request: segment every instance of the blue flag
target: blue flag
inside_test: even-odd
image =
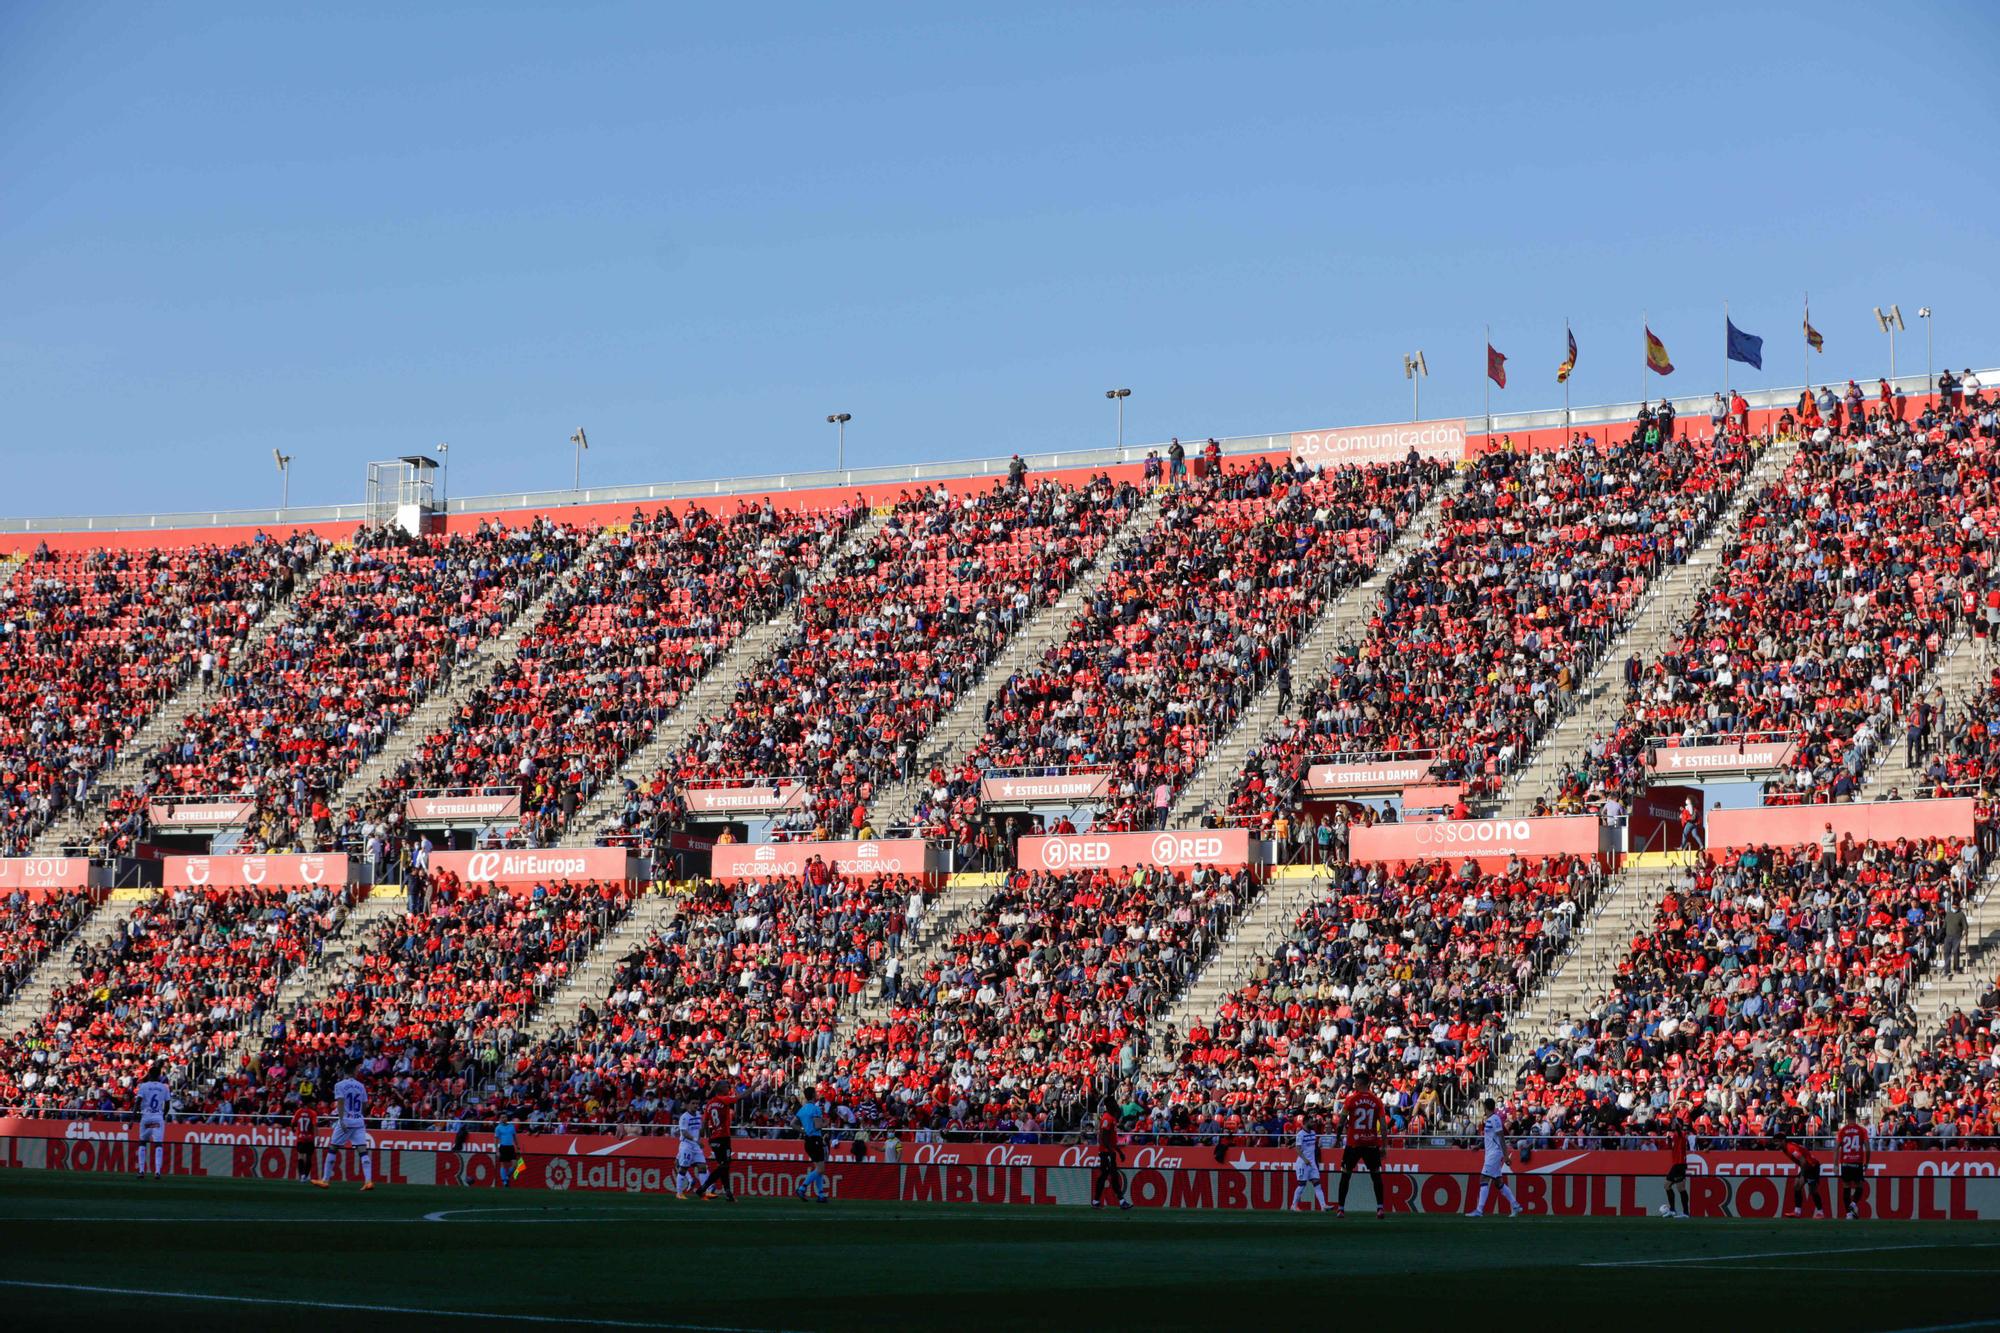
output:
[[[1742,332],[1726,319],[1727,335],[1727,359],[1746,363],[1761,370],[1761,353],[1763,338]]]

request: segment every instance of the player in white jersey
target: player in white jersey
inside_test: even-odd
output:
[[[364,1180],[363,1191],[373,1190],[373,1142],[367,1131],[367,1089],[359,1080],[360,1067],[356,1066],[347,1077],[334,1086],[335,1117],[320,1175],[313,1183],[321,1188],[327,1188],[335,1154],[344,1147],[351,1147],[359,1156]]]
[[[701,1142],[701,1117],[694,1109],[682,1112],[676,1125],[676,1137],[678,1141],[675,1180],[677,1198],[684,1200],[689,1197],[689,1192],[706,1173],[707,1161]]]
[[[136,1174],[143,1178],[147,1171],[149,1150],[152,1174],[157,1179],[161,1177],[164,1163],[164,1129],[171,1110],[171,1092],[163,1078],[163,1068],[156,1064],[149,1069],[146,1081],[140,1083],[135,1090],[135,1103],[138,1109],[138,1139],[139,1147]]]
[[[1512,1215],[1519,1216],[1519,1203],[1505,1177],[1508,1171],[1504,1121],[1493,1099],[1488,1097],[1482,1104],[1487,1116],[1482,1127],[1483,1158],[1481,1172],[1481,1185],[1478,1203],[1469,1216],[1478,1217],[1483,1215],[1492,1192],[1496,1187],[1509,1206]]]
[[[1310,1118],[1302,1118],[1295,1137],[1295,1188],[1291,1205],[1293,1210],[1303,1210],[1307,1198],[1316,1202],[1320,1211],[1325,1212],[1328,1206],[1323,1186],[1320,1162],[1320,1140],[1316,1121]]]

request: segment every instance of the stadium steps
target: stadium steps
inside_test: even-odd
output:
[[[325,940],[319,958],[310,965],[293,970],[281,980],[272,1001],[260,1021],[239,1043],[237,1069],[253,1066],[268,1040],[271,1023],[282,1012],[288,1013],[325,995],[341,974],[347,960],[380,922],[407,914],[407,893],[402,885],[380,885],[350,907],[331,935]]]
[[[1627,707],[1623,664],[1635,654],[1644,665],[1656,661],[1686,624],[1720,570],[1722,553],[1733,540],[1752,500],[1783,475],[1802,445],[1797,439],[1769,443],[1736,490],[1732,500],[1687,560],[1662,572],[1644,592],[1623,634],[1606,648],[1593,672],[1579,689],[1570,710],[1531,751],[1526,762],[1504,788],[1497,812],[1500,817],[1522,817],[1530,814],[1537,798],[1555,798],[1563,774],[1576,766],[1592,741],[1613,729]]]
[[[52,994],[79,979],[79,970],[73,956],[78,947],[104,945],[141,904],[154,898],[156,889],[122,889],[113,891],[69,938],[47,955],[0,1011],[0,1040],[16,1037],[47,1012]]]
[[[1686,865],[1654,863],[1624,870],[1607,882],[1606,891],[1573,932],[1567,951],[1545,971],[1522,1005],[1509,1016],[1502,1033],[1506,1041],[1484,1090],[1465,1101],[1466,1107],[1476,1107],[1485,1095],[1504,1102],[1537,1044],[1556,1033],[1563,1024],[1592,1010],[1605,998],[1634,938],[1649,927],[1668,889],[1692,881]]]
[[[605,997],[620,959],[643,945],[653,933],[663,931],[679,912],[682,895],[673,885],[655,885],[633,902],[630,912],[607,931],[564,982],[535,1005],[516,1045],[528,1049],[567,1030],[574,1022],[579,1004]]]
[[[105,797],[137,786],[144,777],[144,765],[161,744],[176,734],[187,717],[213,700],[222,688],[204,689],[197,669],[191,669],[183,684],[167,702],[154,711],[122,747],[114,760],[96,775],[85,798],[34,839],[30,855],[60,855],[64,848],[85,845],[101,818]],[[295,582],[290,596],[266,606],[238,646],[232,660],[246,662],[267,637],[293,620],[304,596],[331,568],[327,557],[337,546],[331,543],[322,546],[320,555]]]
[[[1322,867],[1283,867],[1269,881],[1262,895],[1241,915],[1210,961],[1200,970],[1179,999],[1148,1025],[1148,1048],[1153,1054],[1149,1064],[1157,1073],[1172,1069],[1178,1049],[1168,1036],[1185,1034],[1195,1022],[1213,1018],[1226,998],[1244,987],[1257,960],[1272,955],[1288,936],[1299,915],[1328,892],[1331,875]]]
[[[600,530],[563,572],[550,579],[546,587],[497,635],[480,642],[470,653],[448,665],[444,678],[396,727],[379,750],[348,775],[327,804],[335,812],[362,800],[400,765],[415,754],[425,740],[446,727],[458,708],[477,688],[491,683],[495,675],[515,660],[523,643],[542,623],[559,594],[581,582],[585,568],[628,530],[625,525],[610,525]]]
[[[626,803],[626,782],[643,788],[660,771],[698,728],[713,718],[732,697],[739,683],[799,626],[796,600],[771,619],[745,629],[711,665],[670,716],[664,719],[645,743],[632,752],[577,811],[568,826],[569,840],[594,843],[606,832]],[[832,568],[845,557],[859,553],[885,526],[891,515],[886,509],[865,519],[820,565],[821,572]]]
[[[1329,673],[1336,648],[1358,645],[1366,638],[1369,621],[1376,612],[1382,590],[1413,556],[1430,543],[1447,497],[1459,493],[1461,482],[1453,478],[1438,486],[1427,503],[1379,560],[1373,574],[1329,600],[1289,658],[1293,669],[1294,701],[1305,698]],[[1189,827],[1217,801],[1225,799],[1252,751],[1270,736],[1280,717],[1278,682],[1273,674],[1229,732],[1212,747],[1170,811],[1169,826]]]
[[[887,790],[876,802],[871,821],[877,829],[885,831],[908,825],[925,790],[924,774],[937,767],[949,769],[959,763],[985,734],[987,707],[1012,677],[1035,666],[1052,645],[1065,638],[1090,601],[1104,585],[1125,553],[1154,529],[1169,491],[1160,487],[1140,503],[1100,551],[1096,559],[1056,602],[1035,614],[1013,636],[972,685],[961,693],[956,703],[918,743],[911,770],[919,775]]]
[[[1981,654],[1968,626],[1963,626],[1921,682],[1920,693],[1938,698],[1945,719],[1957,717],[1988,680],[1996,660]],[[1883,800],[1892,789],[1907,798],[1922,783],[1922,770],[1936,752],[1935,747],[1927,748],[1914,768],[1907,761],[1907,745],[1899,730],[1885,736],[1880,760],[1869,775],[1858,799]],[[1942,728],[1933,727],[1933,736],[1941,734]]]

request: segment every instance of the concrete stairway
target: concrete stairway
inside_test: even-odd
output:
[[[1924,697],[1939,696],[1947,723],[1962,716],[1966,706],[1986,684],[1997,659],[1982,656],[1968,628],[1957,634],[1919,686]],[[1907,798],[1921,781],[1923,769],[1936,749],[1932,748],[1920,755],[1916,766],[1909,765],[1905,738],[1899,732],[1885,737],[1880,760],[1870,772],[1859,796],[1866,800],[1883,799],[1892,788]]]
[[[567,842],[594,843],[609,827],[626,802],[625,780],[644,786],[686,742],[691,735],[731,699],[739,682],[799,626],[796,602],[766,622],[746,628],[711,665],[670,716],[661,722],[649,740],[629,755],[577,811],[569,826]],[[832,568],[845,557],[860,552],[886,524],[890,516],[886,510],[866,518],[820,566],[821,571]]]
[[[161,744],[176,735],[191,713],[210,703],[219,690],[204,688],[197,672],[191,674],[173,696],[147,718],[109,765],[98,773],[87,796],[36,837],[31,848],[31,855],[58,855],[66,848],[85,845],[101,819],[104,797],[137,785],[143,777],[145,764]],[[328,573],[330,547],[296,580],[290,596],[267,607],[246,634],[234,655],[235,661],[247,660],[271,634],[294,621],[304,594]]]
[[[1074,622],[1114,571],[1123,555],[1154,529],[1169,491],[1159,488],[1137,507],[1100,551],[1096,559],[1056,603],[1031,616],[956,703],[918,743],[912,770],[921,776],[888,789],[879,797],[871,814],[876,828],[886,830],[905,825],[911,820],[925,789],[921,775],[934,768],[954,766],[980,739],[985,731],[987,706],[1013,676],[1036,665],[1051,646],[1067,636]]]
[[[1960,966],[1952,972],[1934,972],[1920,981],[1908,1001],[1918,1020],[1917,1035],[1912,1045],[1898,1056],[1899,1075],[1913,1055],[1929,1048],[1948,1018],[1959,1011],[1975,1015],[1981,997],[2000,973],[2000,887],[2000,863],[1993,864],[1974,892],[1983,895],[1966,909],[1968,920]],[[1869,1123],[1879,1123],[1884,1107],[1879,1097],[1863,1118]]]
[[[1329,673],[1334,648],[1346,644],[1359,644],[1366,636],[1367,622],[1376,610],[1380,594],[1414,554],[1428,545],[1439,521],[1443,500],[1459,490],[1456,480],[1439,485],[1427,505],[1398,536],[1367,578],[1328,601],[1291,656],[1295,700],[1306,696]],[[1170,827],[1190,827],[1211,805],[1224,800],[1251,751],[1268,739],[1280,716],[1278,684],[1275,677],[1262,688],[1226,735],[1212,746],[1200,767],[1179,795],[1169,814]]]
[[[1284,943],[1300,913],[1327,893],[1331,877],[1320,868],[1295,867],[1268,883],[1262,895],[1239,917],[1229,935],[1175,1003],[1151,1022],[1148,1033],[1153,1068],[1163,1069],[1172,1065],[1175,1054],[1166,1041],[1168,1031],[1184,1035],[1194,1023],[1213,1017],[1223,1001],[1246,985],[1254,962],[1260,956],[1269,957]]]
[[[586,566],[617,541],[625,530],[623,525],[601,529],[564,572],[550,579],[536,597],[515,616],[502,633],[485,640],[452,665],[447,676],[393,731],[380,749],[349,774],[327,805],[337,812],[360,800],[419,749],[423,742],[446,726],[461,704],[478,688],[489,683],[497,672],[513,662],[526,638],[539,627],[560,593],[581,583]]]
[[[642,945],[654,932],[663,932],[678,913],[682,902],[680,893],[653,891],[636,899],[627,915],[609,929],[565,981],[536,1004],[521,1034],[520,1045],[531,1046],[573,1026],[580,1003],[601,1001],[608,993],[619,959]]]
[[[72,935],[46,957],[0,1011],[0,1039],[19,1035],[47,1011],[51,997],[56,991],[78,979],[78,969],[71,956],[80,945],[103,946],[140,905],[156,897],[156,891],[148,889],[126,889],[113,891]]]
[[[1474,1108],[1485,1095],[1503,1101],[1530,1054],[1542,1040],[1555,1034],[1565,1022],[1588,1013],[1608,995],[1612,980],[1634,937],[1650,926],[1662,898],[1671,887],[1690,882],[1690,873],[1678,854],[1657,854],[1613,877],[1588,914],[1578,922],[1565,953],[1544,974],[1540,982],[1505,1024],[1509,1045],[1496,1063],[1485,1090],[1464,1103]]]
[[[1628,704],[1623,678],[1625,661],[1636,654],[1646,664],[1656,660],[1687,622],[1719,571],[1722,552],[1735,536],[1751,500],[1781,476],[1799,450],[1801,441],[1774,442],[1766,447],[1707,536],[1685,562],[1662,572],[1644,593],[1622,636],[1607,648],[1597,666],[1578,691],[1569,712],[1546,734],[1504,789],[1497,813],[1504,818],[1529,814],[1537,798],[1555,796],[1561,775],[1576,765],[1591,742],[1614,726]]]

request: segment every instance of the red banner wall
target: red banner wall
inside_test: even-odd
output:
[[[1759,807],[1711,811],[1707,816],[1707,833],[1710,849],[1719,850],[1761,845],[1780,846],[1816,845],[1829,823],[1838,839],[1851,835],[1857,841],[1892,842],[1899,838],[1947,837],[1969,839],[1974,835],[1975,800],[1966,799]]]
[[[1291,446],[1294,459],[1310,467],[1366,466],[1403,463],[1413,449],[1421,458],[1460,462],[1467,454],[1467,433],[1464,419],[1395,424],[1292,433]]]
[[[463,852],[432,852],[428,863],[430,870],[454,873],[466,884],[483,883],[525,888],[560,881],[630,881],[633,876],[633,856],[626,848],[507,849]]]
[[[1670,746],[1655,747],[1648,752],[1646,761],[1649,769],[1661,774],[1685,777],[1705,773],[1745,772],[1784,768],[1790,765],[1799,750],[1795,741],[1770,743]]]
[[[1408,760],[1386,759],[1377,762],[1340,764],[1316,764],[1309,766],[1305,783],[1307,790],[1315,794],[1386,791],[1424,782],[1435,759],[1433,755]]]
[[[980,784],[982,802],[990,804],[1018,804],[1067,801],[1084,802],[1104,799],[1110,793],[1111,777],[1110,773],[1074,773],[1037,776],[1017,776],[983,779]]]
[[[311,885],[344,886],[349,883],[349,860],[345,854],[275,855],[166,856],[163,860],[162,885],[167,888],[251,888]]]
[[[862,842],[719,843],[713,849],[711,874],[723,883],[749,879],[788,878],[804,874],[807,860],[816,855],[844,876],[863,878],[897,875],[935,878],[943,873],[942,851],[932,844],[921,840],[881,840]]]
[[[808,803],[811,790],[803,784],[752,784],[748,785],[686,788],[683,793],[690,816],[772,813],[802,807]]]
[[[1086,1145],[910,1144],[899,1164],[886,1163],[878,1140],[858,1163],[836,1142],[828,1172],[833,1198],[893,1201],[1082,1206],[1089,1202],[1094,1149]],[[1208,1147],[1130,1145],[1123,1177],[1136,1206],[1240,1211],[1282,1209],[1291,1200],[1291,1153],[1287,1148],[1237,1149],[1220,1165]],[[1634,1217],[1652,1214],[1664,1200],[1665,1152],[1549,1149],[1514,1173],[1525,1215]],[[1864,1215],[1901,1220],[2000,1220],[2000,1152],[1877,1152],[1869,1165]],[[515,1186],[571,1192],[665,1193],[673,1187],[674,1139],[522,1134],[519,1144],[525,1167]],[[130,1173],[137,1149],[135,1127],[121,1122],[0,1119],[0,1168]],[[166,1171],[182,1176],[282,1180],[291,1178],[292,1135],[280,1128],[171,1124],[166,1133]],[[1792,1167],[1776,1152],[1696,1152],[1690,1155],[1690,1200],[1695,1216],[1765,1218],[1780,1216]],[[453,1154],[448,1134],[374,1129],[376,1179],[384,1185],[497,1186],[497,1161],[489,1135]],[[1474,1150],[1391,1149],[1384,1174],[1384,1201],[1392,1212],[1461,1213],[1475,1204],[1480,1154]],[[750,1197],[785,1197],[796,1190],[808,1167],[797,1141],[736,1139],[732,1186]],[[1376,1202],[1366,1175],[1356,1175],[1350,1203],[1363,1210]],[[349,1151],[335,1159],[333,1179],[356,1180],[359,1160]]]
[[[1251,864],[1251,838],[1246,829],[1205,829],[1179,832],[1041,836],[1022,837],[1019,841],[1016,862],[1021,869],[1059,871],[1075,869],[1146,867],[1189,869],[1204,865],[1236,870]]]
[[[404,809],[405,818],[412,824],[447,822],[475,819],[505,820],[518,818],[522,810],[518,792],[406,798]]]
[[[148,819],[156,828],[166,832],[246,826],[255,818],[256,805],[253,801],[209,800],[159,800],[148,802]]]
[[[1363,863],[1472,858],[1485,868],[1501,866],[1511,857],[1542,858],[1558,855],[1597,856],[1601,850],[1601,822],[1594,816],[1423,822],[1356,827],[1350,830],[1350,860]]]
[[[0,857],[0,898],[16,892],[24,892],[32,899],[40,899],[50,892],[88,888],[90,864],[86,858],[74,857]]]

